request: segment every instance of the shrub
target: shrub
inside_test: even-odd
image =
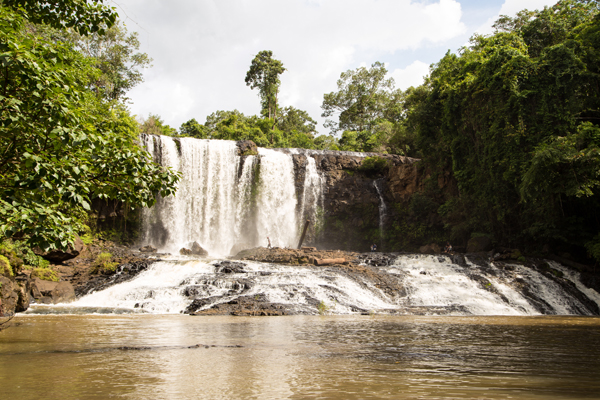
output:
[[[34,278],[36,277],[42,280],[44,280],[58,282],[59,280],[57,273],[53,270],[49,268],[45,268],[39,267],[38,268],[34,268],[34,269],[31,274],[31,277]]]
[[[369,157],[364,159],[359,169],[361,171],[369,174],[373,174],[384,173],[389,167],[389,161],[383,157],[377,156]]]
[[[96,273],[108,273],[115,272],[118,264],[117,262],[111,262],[112,258],[112,254],[107,252],[103,252],[98,255],[93,263],[91,272],[95,274]]]
[[[0,255],[0,275],[13,276],[13,271],[10,263],[8,259],[8,258],[3,255]]]

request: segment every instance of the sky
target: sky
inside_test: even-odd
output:
[[[321,135],[329,133],[323,126],[321,106],[324,94],[337,90],[337,82],[342,72],[360,67],[369,67],[376,61],[385,63],[389,76],[395,79],[396,88],[404,89],[421,84],[431,64],[439,61],[448,50],[455,52],[467,43],[474,33],[489,34],[493,23],[499,15],[513,15],[525,8],[532,10],[555,4],[557,0],[171,0],[108,0],[116,10],[129,31],[138,31],[141,44],[140,49],[153,59],[152,67],[144,70],[144,81],[129,93],[131,111],[141,119],[155,113],[174,129],[192,118],[203,124],[207,116],[218,110],[238,110],[247,115],[260,114],[260,100],[257,89],[252,90],[244,83],[245,76],[255,55],[262,50],[273,50],[273,57],[283,62],[286,71],[282,74],[279,99],[280,107],[292,106],[307,111],[318,123],[317,129]]]

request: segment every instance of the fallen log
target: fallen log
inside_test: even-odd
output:
[[[320,266],[336,264],[342,264],[346,261],[345,258],[333,258],[329,259],[315,259],[315,265]]]

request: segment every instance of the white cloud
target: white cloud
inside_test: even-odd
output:
[[[369,65],[376,60],[384,62],[397,51],[415,49],[425,45],[440,44],[465,33],[460,4],[455,0],[420,3],[409,0],[217,0],[168,2],[156,0],[117,0],[121,17],[128,16],[128,29],[139,31],[144,51],[154,58],[154,68],[146,74],[145,82],[131,92],[133,112],[143,116],[153,112],[161,115],[166,122],[175,128],[192,117],[203,123],[205,116],[219,109],[237,109],[248,114],[258,113],[260,108],[257,93],[245,86],[244,77],[254,55],[262,50],[272,50],[275,57],[283,62],[287,70],[282,76],[280,100],[282,106],[290,105],[307,110],[312,117],[319,120],[323,94],[336,90],[336,82],[341,72],[355,68],[362,63]],[[408,80],[411,74],[419,74],[420,64],[414,63],[397,76]]]
[[[425,76],[429,74],[429,65],[423,62],[417,60],[405,68],[403,69],[396,69],[390,73],[390,76],[394,78],[395,82],[395,87],[404,90],[411,86],[417,87],[422,84]]]

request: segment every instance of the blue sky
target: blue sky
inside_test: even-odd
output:
[[[145,81],[130,92],[131,110],[140,117],[147,117],[150,113],[160,115],[166,123],[176,128],[193,117],[203,124],[207,115],[215,111],[237,109],[248,115],[260,113],[260,102],[257,93],[245,85],[244,78],[254,55],[262,50],[272,50],[275,57],[283,62],[287,70],[281,77],[280,105],[296,107],[305,110],[319,122],[319,133],[328,133],[322,125],[321,106],[324,94],[336,90],[336,83],[341,72],[378,61],[384,62],[399,89],[420,84],[431,63],[437,62],[448,50],[454,52],[466,43],[474,33],[491,34],[491,24],[501,14],[513,15],[521,9],[538,9],[554,4],[556,0],[250,0],[113,0],[113,4],[130,31],[139,31],[142,50],[154,58],[153,67],[144,72]]]

